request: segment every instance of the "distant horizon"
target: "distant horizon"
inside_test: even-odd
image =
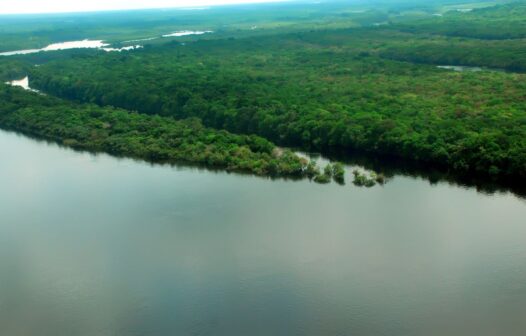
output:
[[[243,5],[271,3],[290,2],[295,0],[174,0],[154,0],[150,1],[140,0],[96,0],[85,3],[78,4],[67,1],[59,0],[49,0],[44,3],[37,0],[18,0],[16,1],[8,1],[13,4],[0,6],[0,15],[22,15],[55,14],[80,13],[133,10],[164,9],[183,9],[194,10],[205,9],[218,6],[235,5]]]

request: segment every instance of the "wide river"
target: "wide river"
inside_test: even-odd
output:
[[[305,181],[272,180],[182,167],[159,166],[107,156],[77,152],[0,130],[0,335],[77,336],[121,335],[320,336],[340,335],[387,336],[522,336],[526,334],[526,202],[510,193],[487,195],[445,183],[433,184],[410,177],[395,177],[386,186],[367,189],[352,186],[319,185]]]

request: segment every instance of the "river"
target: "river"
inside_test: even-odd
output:
[[[110,45],[101,40],[92,40],[87,39],[80,41],[73,41],[63,42],[51,44],[43,48],[39,49],[33,49],[19,50],[4,52],[0,52],[0,56],[7,56],[24,55],[48,51],[55,51],[73,49],[100,49],[108,52],[112,52],[117,51],[117,52],[133,50],[142,48],[142,45],[135,45],[118,48],[109,47]]]
[[[0,335],[78,336],[109,335],[289,335],[404,335],[523,336],[526,332],[526,201],[510,193],[482,194],[473,189],[442,183],[433,185],[422,179],[396,175],[387,185],[370,188],[317,184],[306,181],[275,180],[183,167],[164,166],[74,151],[0,130],[0,320]]]

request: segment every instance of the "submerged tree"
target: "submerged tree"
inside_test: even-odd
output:
[[[333,165],[332,170],[332,174],[334,181],[340,184],[344,184],[345,182],[345,170],[343,164],[339,162],[337,162]]]

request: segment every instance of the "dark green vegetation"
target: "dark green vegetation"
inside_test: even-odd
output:
[[[395,60],[427,64],[439,64],[471,66],[480,66],[499,71],[505,70],[513,72],[526,72],[526,45],[524,39],[506,40],[483,40],[433,36],[431,39],[424,37],[416,39],[411,39],[394,44],[380,50],[379,53],[382,57]],[[398,37],[403,39],[403,34]]]
[[[198,38],[179,39],[166,43],[154,42],[143,50],[121,53],[107,53],[99,51],[76,51],[12,57],[9,61],[28,71],[34,87],[47,93],[69,100],[106,107],[116,107],[146,115],[158,115],[164,118],[144,116],[140,118],[169,121],[196,118],[209,128],[224,129],[232,133],[261,136],[281,146],[290,146],[325,152],[363,153],[424,163],[464,176],[476,176],[495,181],[526,180],[526,76],[518,72],[526,70],[526,46],[521,34],[526,17],[524,2],[494,6],[490,3],[464,4],[443,1],[418,6],[411,2],[360,11],[341,2],[330,4],[325,11],[293,5],[279,15],[251,12],[243,26],[266,25],[262,31],[239,28],[237,20],[230,29]],[[324,184],[333,180],[343,184],[343,175],[338,165],[332,166],[322,172],[312,164],[297,170],[284,169],[283,173],[304,175]],[[464,65],[504,69],[517,72],[491,71],[465,72],[438,69],[435,65]],[[268,165],[251,166],[247,170],[260,174],[275,173]],[[504,23],[504,30],[489,36],[490,27]],[[376,177],[364,178],[358,177],[358,184],[374,184]],[[211,13],[209,19],[210,27],[223,20]],[[183,28],[209,28],[197,23]],[[455,10],[471,9],[468,13]],[[432,16],[436,11],[444,16]],[[296,13],[288,18],[285,13]]]
[[[463,6],[451,6],[452,11],[442,16],[436,16],[433,20],[425,19],[419,19],[412,22],[401,23],[397,28],[404,31],[414,33],[425,33],[450,36],[495,40],[516,39],[526,38],[526,21],[524,20],[526,13],[526,4],[521,1],[514,1],[508,4],[504,1],[495,1],[495,2],[467,4]],[[495,7],[490,4],[504,4],[503,5]],[[476,8],[482,4],[481,8]]]
[[[95,105],[83,105],[67,102],[60,99],[22,91],[20,88],[11,88],[5,85],[0,85],[0,124],[3,128],[12,129],[36,136],[58,141],[67,146],[79,149],[106,152],[116,155],[140,158],[156,162],[184,163],[204,165],[214,168],[221,168],[231,171],[252,173],[258,175],[293,177],[303,177],[306,162],[289,151],[280,151],[271,142],[256,136],[233,135],[225,131],[218,131],[203,127],[200,121],[196,118],[179,121],[161,117],[151,117],[110,107],[101,108]]]
[[[353,182],[354,185],[359,186],[364,186],[369,188],[374,186],[376,184],[375,180],[375,176],[368,176],[365,174],[357,170],[354,170],[353,173],[354,177]]]
[[[325,184],[331,182],[331,180],[333,176],[333,169],[331,164],[330,163],[326,165],[323,171],[323,174],[318,174],[314,179],[314,181],[318,183]]]
[[[345,180],[344,176],[345,174],[344,165],[338,162],[332,166],[332,174],[333,178],[336,182],[340,184],[344,184]]]
[[[219,6],[201,10],[176,9],[168,10],[140,10],[38,15],[0,15],[0,52],[24,49],[41,48],[52,43],[82,39],[103,40],[111,43],[136,44],[125,41],[146,39],[181,30],[214,30],[214,34],[197,37],[201,39],[221,39],[305,31],[357,27],[367,27],[379,24],[403,22],[429,17],[432,13],[441,12],[448,9],[447,5],[460,2],[456,0],[428,0],[424,1],[404,0],[347,0],[333,1],[329,0],[312,3],[297,1],[286,3],[227,6]],[[185,41],[196,39],[192,36],[176,38]],[[165,43],[165,38],[158,41],[146,41],[150,43]]]
[[[370,188],[371,187],[375,186],[377,184],[383,185],[386,183],[386,179],[384,175],[382,174],[378,174],[374,172],[369,173],[369,174],[362,172],[358,170],[353,170],[353,184],[357,186]]]
[[[5,59],[0,59],[0,81],[4,81],[22,78],[27,75],[31,68],[30,64],[23,62],[15,60]]]

